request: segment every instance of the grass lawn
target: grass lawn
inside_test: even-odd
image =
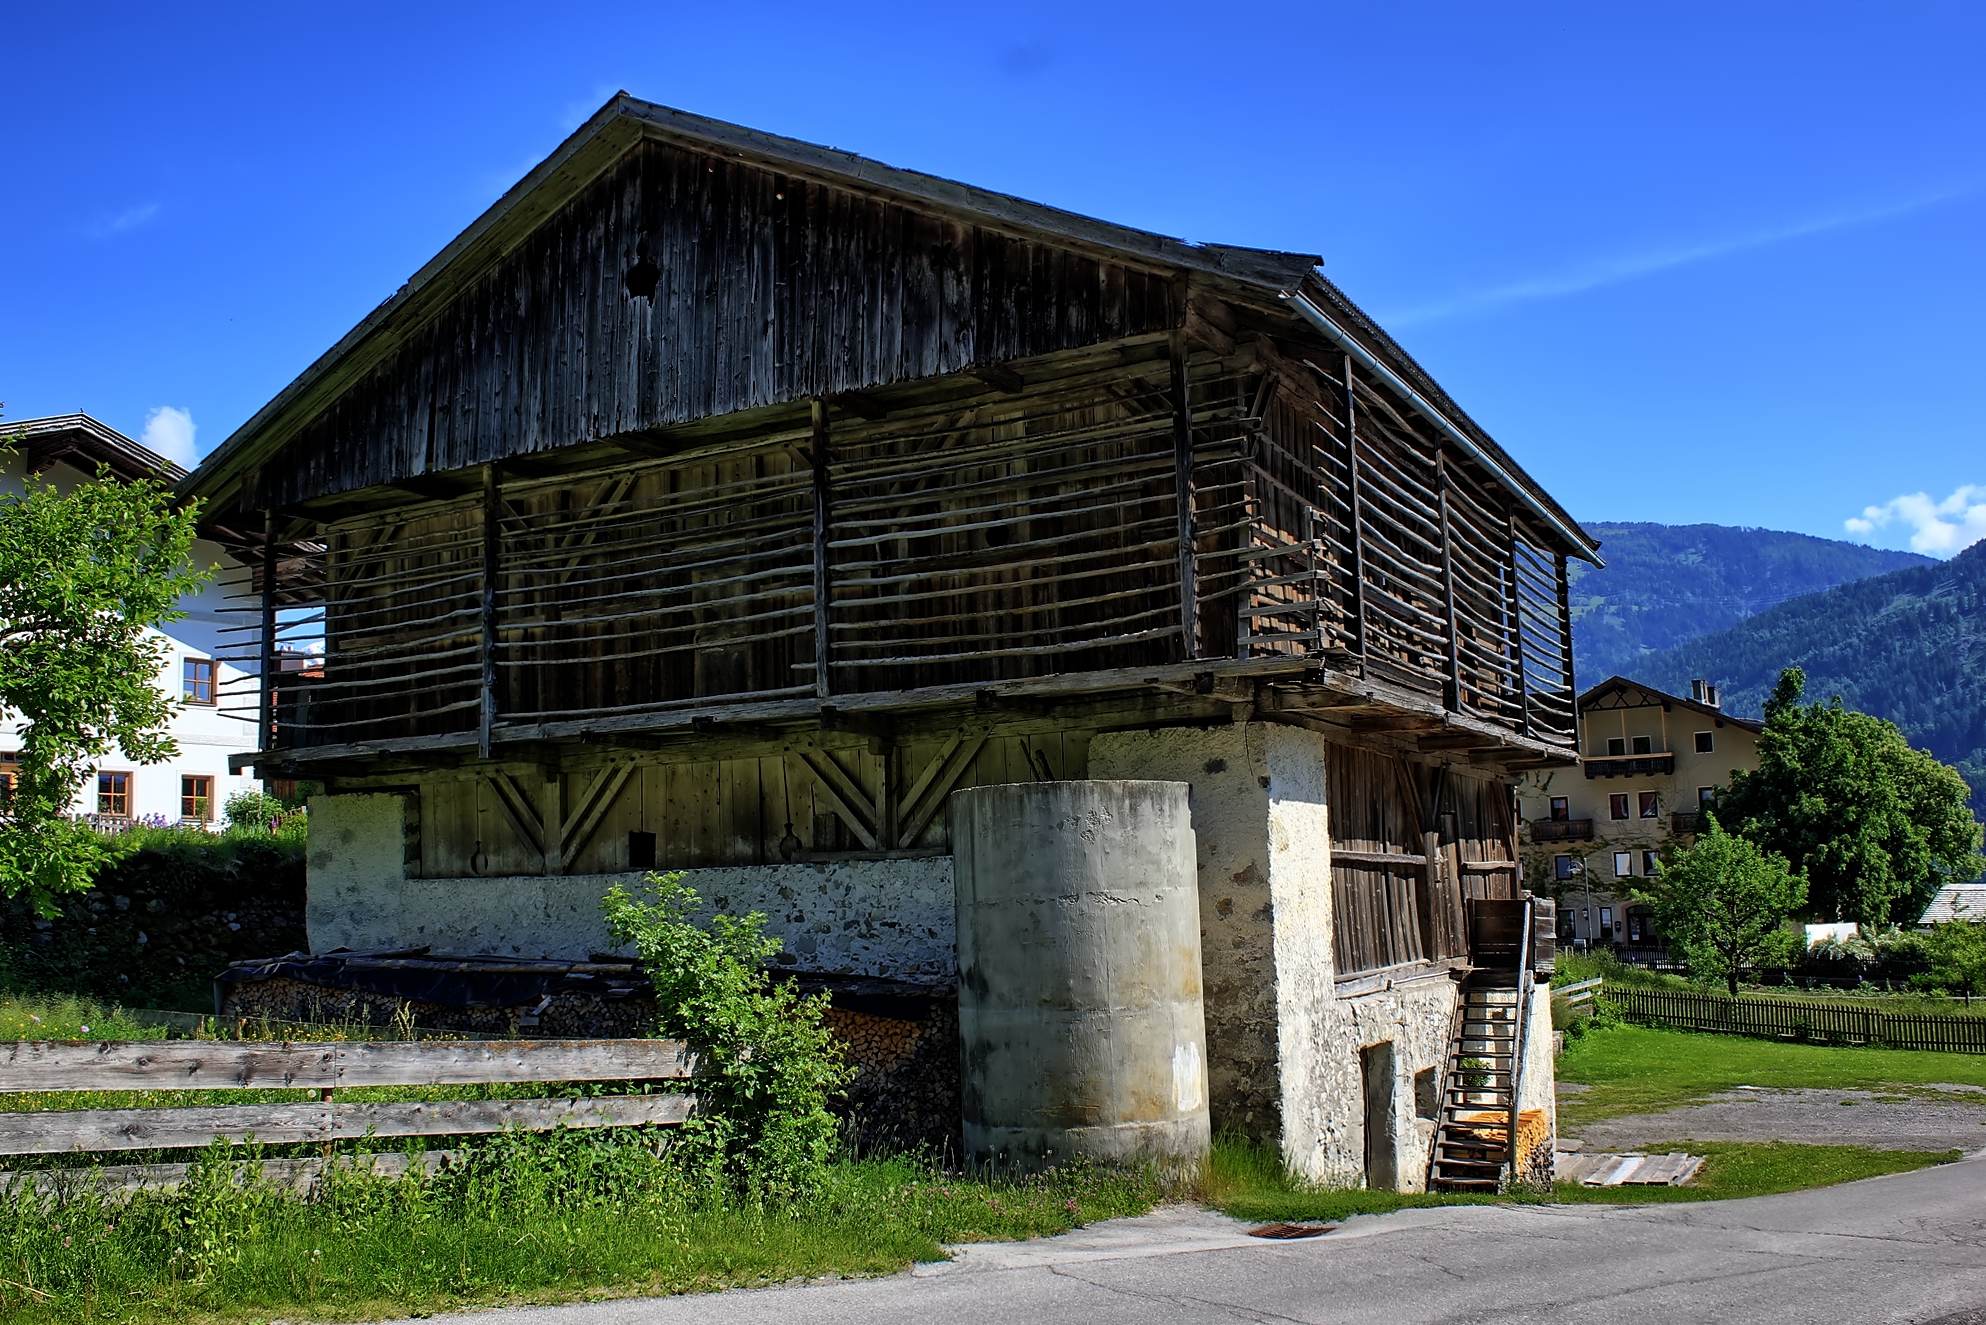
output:
[[[1986,1056],[1787,1043],[1743,1037],[1669,1031],[1627,1026],[1593,1032],[1570,1042],[1557,1062],[1558,1081],[1587,1086],[1584,1092],[1561,1094],[1560,1123],[1562,1130],[1607,1118],[1672,1108],[1742,1086],[1871,1089],[1900,1088],[1909,1093],[1923,1093],[1923,1087],[1944,1083],[1986,1087]]]

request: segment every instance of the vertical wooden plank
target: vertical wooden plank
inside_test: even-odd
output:
[[[829,572],[831,512],[830,434],[825,401],[817,397],[812,401],[813,523],[813,582],[815,677],[815,693],[824,699],[832,694],[831,583]]]
[[[1171,391],[1172,397],[1179,598],[1182,656],[1189,659],[1199,657],[1197,618],[1196,538],[1196,501],[1192,448],[1190,379],[1183,334],[1175,331],[1171,339]]]
[[[496,651],[497,644],[496,599],[500,546],[501,495],[498,465],[491,463],[484,467],[481,530],[480,660],[481,664],[478,745],[479,757],[486,760],[491,757],[492,730],[497,714],[497,690]]]
[[[1364,550],[1362,482],[1358,454],[1356,401],[1354,368],[1350,354],[1343,357],[1345,404],[1345,434],[1349,482],[1349,503],[1351,510],[1352,583],[1357,646],[1362,660],[1369,655],[1363,558]]]
[[[260,672],[257,750],[273,750],[277,740],[275,714],[277,667],[276,617],[278,562],[276,548],[277,512],[272,508],[264,511],[264,530],[261,563]],[[271,784],[265,772],[262,777],[265,792]]]
[[[556,771],[548,771],[543,779],[539,805],[542,829],[544,873],[548,876],[557,876],[564,873],[565,786],[563,776]]]
[[[1574,674],[1572,626],[1569,607],[1569,587],[1568,558],[1561,553],[1554,556],[1554,565],[1560,636],[1560,650],[1567,703],[1571,710],[1570,729],[1560,734],[1576,739],[1578,730],[1578,693]]]
[[[1518,587],[1518,534],[1514,508],[1506,516],[1506,550],[1508,559],[1505,575],[1505,608],[1508,623],[1512,677],[1516,691],[1520,732],[1527,737],[1533,733],[1528,697],[1527,669],[1523,649],[1522,609]]]
[[[1458,620],[1455,603],[1451,516],[1447,467],[1447,446],[1440,446],[1436,452],[1436,483],[1442,544],[1441,578],[1445,612],[1448,673],[1446,707],[1459,712],[1462,707],[1461,697]]]

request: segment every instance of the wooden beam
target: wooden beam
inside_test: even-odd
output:
[[[1173,407],[1174,459],[1177,515],[1177,541],[1180,620],[1183,658],[1192,659],[1200,657],[1197,631],[1196,512],[1190,392],[1190,374],[1183,334],[1171,338],[1171,390]]]
[[[814,609],[815,693],[824,698],[832,693],[831,631],[830,626],[831,582],[829,574],[831,523],[831,482],[829,456],[830,436],[826,403],[818,398],[812,401],[813,585]]]
[[[867,850],[877,850],[876,824],[877,808],[825,752],[802,749],[796,752],[809,770],[815,774],[819,786],[831,805]]]
[[[686,1079],[692,1074],[689,1051],[682,1042],[633,1038],[588,1040],[406,1041],[310,1042],[183,1040],[161,1041],[27,1041],[0,1043],[0,1093],[69,1091],[275,1089],[301,1089],[575,1081]]]
[[[272,509],[265,511],[261,566],[261,599],[259,667],[258,749],[273,749],[277,743],[275,710],[278,669],[277,652],[276,587],[278,564],[276,549],[277,513]],[[214,684],[220,683],[217,673]]]
[[[1356,392],[1353,361],[1348,353],[1343,360],[1345,407],[1344,421],[1347,451],[1351,521],[1352,580],[1357,646],[1361,659],[1369,654],[1363,557],[1364,539],[1362,484],[1358,457]]]
[[[988,740],[987,734],[982,732],[954,737],[927,768],[905,801],[903,827],[897,842],[898,848],[910,848],[943,806],[949,793],[973,763]]]
[[[1447,663],[1447,707],[1458,711],[1462,708],[1460,675],[1459,630],[1454,588],[1453,541],[1446,456],[1449,448],[1442,446],[1436,450],[1436,484],[1442,542],[1441,577],[1446,627]]]
[[[1523,649],[1523,618],[1518,586],[1518,535],[1514,506],[1507,514],[1505,603],[1511,648],[1510,659],[1516,683],[1520,729],[1525,736],[1531,735],[1532,721],[1528,699],[1527,666]]]
[[[679,1124],[689,1116],[696,1101],[689,1095],[648,1094],[580,1098],[509,1100],[443,1100],[409,1103],[345,1103],[253,1104],[176,1108],[0,1112],[0,1155],[194,1148],[212,1144],[216,1138],[272,1144],[327,1142],[345,1139],[487,1134],[510,1130],[547,1131],[557,1129]]]
[[[990,364],[971,367],[965,370],[967,374],[1006,394],[1017,395],[1026,392],[1027,384],[1018,372],[1005,365]]]
[[[874,396],[861,392],[849,391],[830,396],[829,403],[867,421],[880,421],[888,416],[888,408]]]
[[[500,768],[491,770],[484,779],[492,789],[493,797],[501,813],[522,842],[544,858],[545,848],[542,826],[531,798],[517,785],[506,771]]]
[[[494,726],[497,716],[496,673],[497,623],[496,586],[500,556],[501,506],[499,468],[495,463],[484,466],[481,517],[481,593],[479,602],[480,702],[477,748],[480,758],[489,759]]]
[[[601,770],[593,778],[574,809],[573,818],[574,824],[565,843],[565,859],[569,862],[580,856],[633,773],[636,766],[630,762],[622,762]]]

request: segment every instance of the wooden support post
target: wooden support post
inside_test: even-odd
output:
[[[481,680],[478,749],[480,759],[490,759],[493,727],[496,716],[496,650],[497,646],[496,593],[500,557],[501,521],[500,476],[498,466],[493,462],[484,468],[483,482],[480,623]]]
[[[829,547],[831,516],[830,434],[825,400],[817,398],[812,401],[813,524],[813,585],[816,695],[825,698],[832,694],[831,659]]]
[[[1352,569],[1357,648],[1362,660],[1368,656],[1368,639],[1363,576],[1363,531],[1361,478],[1357,450],[1355,382],[1353,363],[1348,353],[1343,361],[1345,401],[1345,431],[1350,492]]]
[[[1462,708],[1461,694],[1458,620],[1455,602],[1451,520],[1447,473],[1447,449],[1445,445],[1436,451],[1436,480],[1442,548],[1442,586],[1447,636],[1448,708],[1459,712]]]
[[[1200,657],[1197,626],[1196,515],[1189,369],[1183,333],[1174,333],[1171,342],[1171,371],[1174,418],[1175,477],[1177,500],[1177,534],[1183,657],[1190,659]]]
[[[545,777],[540,814],[542,849],[545,875],[558,876],[565,872],[565,822],[563,796],[563,780],[558,772],[548,770]]]
[[[1523,641],[1522,609],[1518,586],[1518,538],[1516,517],[1513,509],[1507,517],[1506,609],[1511,648],[1510,654],[1513,671],[1512,679],[1516,690],[1521,732],[1528,737],[1532,729]]]
[[[261,561],[261,618],[259,667],[260,673],[257,750],[274,750],[276,743],[276,681],[278,674],[277,631],[277,595],[278,561],[276,550],[277,514],[273,508],[264,512],[264,537]],[[270,782],[266,776],[262,779],[266,790]]]

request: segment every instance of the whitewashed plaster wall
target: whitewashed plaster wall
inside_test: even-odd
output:
[[[614,948],[600,915],[600,900],[615,882],[638,891],[643,873],[408,879],[403,865],[404,801],[397,795],[339,795],[311,801],[307,926],[312,952],[427,946],[444,953],[575,959]],[[685,880],[711,909],[735,915],[758,910],[768,916],[767,931],[786,943],[780,961],[796,968],[902,979],[945,979],[955,974],[955,899],[950,857],[888,861],[845,861],[686,870]]]

